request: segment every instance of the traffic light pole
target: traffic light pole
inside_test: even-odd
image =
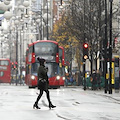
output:
[[[109,51],[109,59],[110,65],[109,74],[110,72],[109,79],[109,94],[112,94],[112,82],[111,84],[112,80],[112,4],[113,0],[109,0],[110,2],[110,38]]]
[[[83,57],[83,68],[84,80],[84,90],[86,90],[86,79],[85,76],[86,78],[85,73],[85,61],[86,61]]]
[[[84,83],[84,90],[86,90],[86,84],[85,71],[85,62],[86,60],[84,58],[85,48],[84,50],[84,43],[83,45],[83,71]],[[84,1],[84,42],[85,44],[85,0]]]
[[[62,0],[60,0],[60,4],[62,5]]]
[[[88,59],[88,45],[89,44],[85,43],[83,45],[83,68],[84,80],[84,90],[86,90],[86,72],[85,67],[86,59]]]
[[[104,56],[104,69],[103,67],[104,71],[105,85],[105,91],[104,89],[105,93],[107,93],[108,87],[108,83],[107,70],[107,48],[108,40],[107,36],[108,38],[107,33],[107,0],[105,0],[105,26],[106,24],[105,29],[105,40],[103,42]]]

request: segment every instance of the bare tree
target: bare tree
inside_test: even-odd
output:
[[[58,30],[59,32],[59,36],[61,36],[62,32],[67,31],[68,35],[64,40],[65,41],[58,41],[62,43],[70,43],[70,45],[75,46],[75,50],[78,52],[77,56],[81,56],[77,60],[80,69],[80,61],[82,61],[83,45],[84,42],[87,42],[89,45],[89,59],[91,63],[91,67],[92,66],[92,62],[94,57],[97,61],[97,54],[99,50],[100,52],[101,46],[101,41],[100,41],[102,37],[101,31],[101,27],[103,23],[101,19],[101,14],[103,10],[104,4],[103,5],[103,0],[72,0],[67,8],[67,9],[64,13],[62,17],[61,22],[63,21],[64,23],[61,27],[60,26]],[[74,37],[77,41],[75,42],[74,40],[69,41],[68,36],[69,38],[69,35]],[[68,52],[70,51],[69,49]],[[92,72],[92,67],[91,70]],[[79,53],[78,51],[79,49]],[[94,56],[95,54],[95,58]]]

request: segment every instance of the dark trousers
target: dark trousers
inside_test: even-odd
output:
[[[49,90],[44,90],[46,92],[46,96],[49,104],[51,104],[50,97]],[[38,104],[39,101],[43,94],[43,90],[39,90],[41,91],[40,92],[37,98],[36,103]]]
[[[92,82],[92,90],[96,90],[96,81],[94,79]]]

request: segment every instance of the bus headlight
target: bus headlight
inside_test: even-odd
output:
[[[56,76],[56,79],[59,80],[60,78],[60,76]]]
[[[65,77],[61,78],[64,80],[65,80]]]
[[[35,76],[33,74],[31,77],[32,80],[35,80]]]

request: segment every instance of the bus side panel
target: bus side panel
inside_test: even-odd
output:
[[[4,72],[4,75],[0,77],[0,83],[10,83],[11,82],[11,78],[10,73],[6,72],[8,73]],[[1,71],[0,70],[0,72],[1,72]],[[2,70],[2,72],[3,72],[3,71]]]
[[[3,76],[0,76],[0,82],[3,83],[10,83],[11,81],[11,66],[9,65],[8,67],[4,66],[1,66],[7,69],[5,70],[0,70],[0,72],[3,72]]]

